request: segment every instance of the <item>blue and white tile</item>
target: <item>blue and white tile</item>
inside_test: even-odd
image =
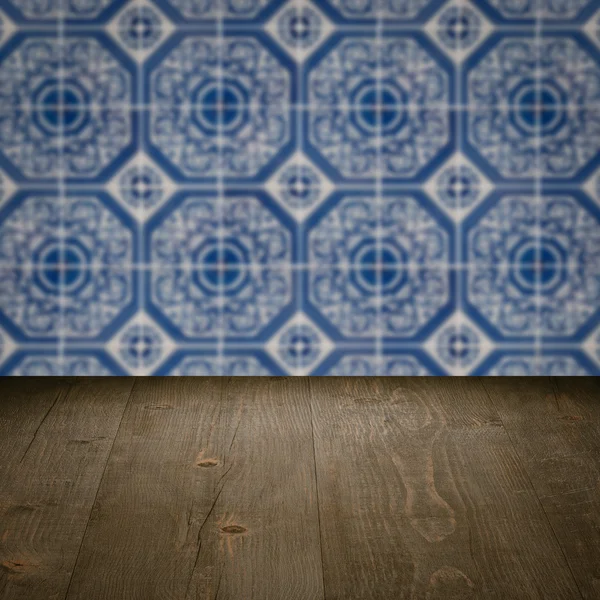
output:
[[[583,30],[591,41],[600,47],[600,8],[599,6],[596,12],[583,27]]]
[[[176,22],[213,25],[218,21],[222,21],[227,24],[232,24],[249,26],[256,23],[263,23],[287,0],[229,0],[225,3],[221,0],[153,0]]]
[[[446,162],[440,168],[426,183],[423,187],[428,196],[433,199],[442,210],[448,214],[453,221],[459,223],[483,201],[495,187],[491,182],[466,156],[457,152]]]
[[[17,184],[9,177],[7,173],[0,169],[0,209],[14,195],[18,188]]]
[[[144,129],[147,145],[152,156],[175,180],[214,184],[218,180],[240,183],[261,182],[293,153],[296,135],[295,111],[297,80],[295,62],[262,30],[228,30],[221,41],[213,31],[199,33],[187,31],[173,34],[159,55],[154,55],[145,64],[145,101],[152,106],[147,115]],[[222,99],[223,110],[216,110],[220,104]]]
[[[278,171],[271,176],[265,184],[265,188],[273,198],[279,202],[293,217],[298,223],[302,222],[324,202],[331,194],[335,190],[335,186],[327,176],[305,155],[299,152],[291,157]]]
[[[596,7],[596,0],[572,0],[556,2],[555,0],[525,0],[516,2],[512,0],[478,0],[479,8],[484,11],[495,21],[501,24],[534,26],[537,19],[547,24],[581,23],[592,15]]]
[[[119,363],[124,370],[133,375],[149,375],[156,371],[176,348],[175,344],[165,332],[145,313],[139,312],[131,319],[116,333],[107,346],[107,350],[114,360]]]
[[[600,325],[594,330],[593,330],[583,344],[582,348],[589,360],[596,365],[599,375],[600,373]]]
[[[133,216],[140,225],[146,221],[167,202],[177,191],[178,187],[172,180],[149,156],[141,151],[132,157],[110,181],[107,188],[111,196],[128,212]]]
[[[231,266],[221,278],[211,256],[205,261],[204,262],[167,269],[152,269],[147,275],[147,310],[152,316],[175,340],[182,341],[216,343],[222,338],[227,344],[239,342],[263,342],[288,319],[294,308],[295,283],[292,270],[273,267],[257,267],[250,265]],[[224,253],[237,262],[233,254],[239,248],[225,246]],[[223,294],[219,293],[218,279],[223,279]]]
[[[596,365],[590,361],[584,353],[578,350],[546,350],[539,353],[532,350],[515,349],[513,350],[499,350],[495,352],[475,371],[473,375],[500,376],[598,376],[600,371]]]
[[[302,293],[306,311],[334,340],[365,341],[379,336],[390,340],[422,338],[452,311],[455,277],[451,266],[454,258],[453,228],[446,216],[421,192],[387,192],[380,199],[371,192],[338,192],[307,220],[304,259],[308,265]]]
[[[57,344],[62,338],[76,342],[88,340],[99,341],[109,339],[135,309],[136,295],[136,278],[128,269],[96,268],[88,270],[69,268],[64,277],[66,281],[65,289],[61,291],[59,269],[51,263],[27,268],[0,269],[2,289],[0,295],[0,323],[20,342]]]
[[[263,350],[255,350],[230,348],[220,353],[215,349],[201,349],[187,348],[179,350],[156,371],[155,375],[182,376],[257,376],[284,375],[285,371],[281,370]]]
[[[365,25],[374,25],[379,21],[396,25],[417,24],[423,24],[446,0],[414,0],[407,2],[406,0],[372,1],[340,0],[321,0],[317,3],[334,21],[342,24]]]
[[[21,191],[3,206],[0,212],[0,278],[0,320],[16,339],[35,341],[55,341],[66,338],[81,339],[106,339],[114,327],[131,309],[136,297],[135,268],[137,257],[135,224],[106,192],[70,191],[64,196],[57,192]]]
[[[333,352],[313,373],[314,375],[343,376],[413,376],[444,375],[445,371],[438,366],[426,353],[421,350],[396,349],[392,348],[379,352],[372,348],[365,348],[358,349],[339,349]]]
[[[0,370],[3,365],[13,353],[17,347],[14,341],[10,335],[5,330],[0,327]]]
[[[148,310],[173,336],[198,341],[214,341],[222,337],[244,340],[263,339],[290,314],[295,297],[295,280],[292,267],[296,253],[295,235],[293,221],[265,192],[228,191],[224,199],[214,192],[179,192],[151,220],[146,231],[146,257],[152,268],[147,277],[147,291]]]
[[[108,355],[99,350],[70,349],[58,354],[55,349],[32,348],[30,349],[16,351],[0,368],[0,375],[25,376],[116,376],[127,374]]]
[[[600,206],[600,167],[592,174],[584,184],[582,188],[585,193],[596,205]]]
[[[137,113],[131,108],[137,99],[136,66],[103,31],[69,30],[61,40],[53,30],[23,30],[15,34],[4,46],[0,58],[0,164],[16,181],[31,183],[57,182],[59,178],[73,183],[106,181],[114,172],[120,162],[132,154],[137,143]]]
[[[600,358],[600,22],[600,8],[595,0],[371,0],[47,0],[4,0],[0,14],[0,372],[18,374],[213,374],[217,375],[338,374],[597,374]]]
[[[425,30],[431,38],[435,40],[441,49],[447,54],[459,65],[463,59],[476,50],[493,30],[493,26],[485,15],[476,7],[476,3],[465,0],[452,0],[441,7],[425,26]]]
[[[446,56],[422,33],[402,30],[387,33],[379,40],[372,30],[350,31],[334,33],[306,62],[302,101],[310,108],[304,114],[305,152],[333,180],[341,184],[371,182],[380,179],[391,184],[423,181],[451,154],[454,147],[455,114],[451,107],[454,102],[454,68]],[[383,108],[377,111],[377,100],[380,95]]]
[[[464,253],[468,266],[463,288],[469,314],[493,339],[532,342],[538,338],[553,342],[581,341],[600,321],[600,207],[581,192],[553,191],[538,197],[532,193],[496,192],[467,219],[465,227]]]
[[[336,29],[328,17],[317,7],[317,3],[309,3],[304,0],[288,0],[265,26],[265,30],[288,52],[297,63],[301,63]]]
[[[449,319],[443,323],[424,345],[425,348],[436,362],[441,365],[448,374],[461,376],[470,374],[489,354],[493,348],[493,344],[486,334],[478,327],[463,312],[457,312]]]
[[[11,18],[0,8],[0,44],[2,44],[11,37],[12,34],[16,31],[17,27],[13,22]]]
[[[549,183],[582,182],[600,163],[600,85],[600,52],[579,32],[552,31],[537,39],[532,32],[501,32],[492,35],[480,50],[466,61],[462,82],[464,99],[469,106],[464,129],[464,151],[496,183],[532,183],[539,177]],[[538,93],[541,98],[541,109],[536,107]],[[537,137],[541,138],[539,152],[537,148]]]
[[[29,26],[38,25],[55,25],[60,19],[68,24],[90,25],[106,23],[115,12],[129,0],[87,0],[83,2],[76,0],[49,0],[42,2],[38,0],[4,0],[3,7],[5,11],[9,13],[14,20]]]
[[[297,313],[287,321],[266,345],[269,354],[285,371],[292,375],[309,375],[327,357],[334,348],[333,342],[312,322],[302,313]]]
[[[171,21],[158,7],[155,3],[148,0],[129,0],[112,19],[107,28],[113,37],[133,59],[142,62],[151,55],[169,36],[175,30],[175,26]]]
[[[597,138],[600,132],[600,47],[591,42],[583,31],[546,32],[544,36],[541,69],[542,83],[540,93],[543,106],[539,119],[542,137],[552,144],[552,150],[547,149],[546,142],[541,147],[548,158],[541,163],[541,168],[550,173],[545,184],[550,185],[556,182],[581,183],[600,167],[600,162]]]

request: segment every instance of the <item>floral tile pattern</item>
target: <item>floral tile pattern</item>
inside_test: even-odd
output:
[[[594,0],[88,0],[4,0],[0,5],[0,375],[600,375],[600,5]]]

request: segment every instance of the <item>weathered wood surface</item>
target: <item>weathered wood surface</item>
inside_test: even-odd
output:
[[[463,379],[388,379],[321,379],[312,381],[315,440],[326,597],[338,599],[435,598],[443,599],[492,598],[579,598],[579,594],[563,555],[516,452],[480,382]]]
[[[133,379],[115,379],[110,380],[80,379],[75,381],[47,379],[3,381],[0,411],[0,598],[30,600],[64,599],[110,451],[133,386]]]
[[[600,598],[600,384],[594,379],[216,378],[141,379],[6,379],[0,382],[0,599],[256,600],[483,599]]]
[[[515,446],[573,573],[583,597],[591,599],[600,598],[600,380],[591,378],[522,379],[518,386],[503,380],[486,381],[485,386]]]
[[[92,600],[120,598],[150,600],[205,598],[317,600],[323,598],[320,548],[308,386],[307,380],[247,379],[183,379],[141,380],[131,399],[105,473],[67,598]]]

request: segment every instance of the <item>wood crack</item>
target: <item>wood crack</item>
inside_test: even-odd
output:
[[[38,433],[45,422],[51,411],[53,410],[59,399],[63,394],[63,390],[59,389],[51,405],[47,411],[38,425],[34,433],[32,438],[29,443],[19,462],[21,464],[37,438]],[[70,387],[70,385],[65,394],[67,397]]]

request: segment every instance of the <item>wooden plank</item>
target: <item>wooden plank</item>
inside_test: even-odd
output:
[[[71,384],[69,380],[54,378],[35,378],[1,377],[0,382],[1,389],[0,404],[0,475],[0,481],[6,481],[10,474],[14,472],[15,465],[21,461],[51,409],[58,400],[68,392]]]
[[[486,380],[485,386],[498,409],[503,422],[512,439],[566,556],[583,598],[600,598],[600,384],[596,378],[523,378],[518,380]]]
[[[326,599],[331,600],[410,598],[442,599],[505,598],[573,599],[580,596],[556,540],[508,436],[479,381],[472,379],[349,379],[311,379],[316,461]]]
[[[3,457],[2,484],[0,488],[0,599],[27,600],[64,598],[107,459],[133,385],[133,380],[84,378],[69,381],[48,379],[41,381],[23,380],[9,384],[10,392],[0,404]]]
[[[72,599],[213,599],[259,599],[276,598],[314,600],[323,598],[313,453],[307,385],[300,380],[199,378],[144,379],[134,394],[109,461],[67,598]]]

